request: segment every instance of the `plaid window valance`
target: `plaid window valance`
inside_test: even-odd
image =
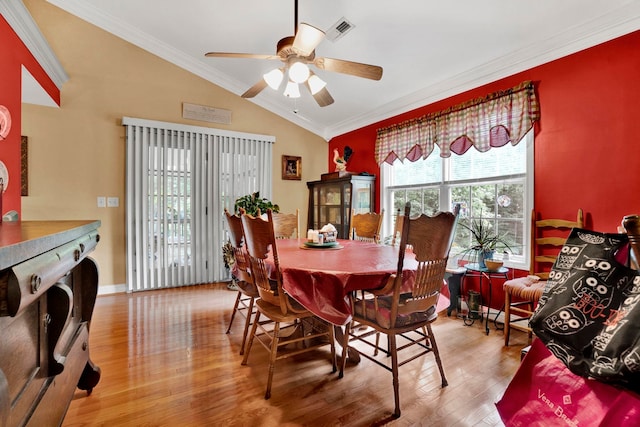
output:
[[[450,157],[451,153],[464,154],[472,145],[480,152],[488,151],[492,147],[499,147],[509,143],[516,145],[532,127],[534,122],[539,119],[539,107],[533,83],[528,80],[513,88],[494,93],[482,98],[466,102],[443,111],[433,113],[384,128],[378,129],[375,151],[377,164],[385,162],[392,164],[396,159],[414,161],[420,158],[428,158],[436,143],[440,148],[441,157]]]

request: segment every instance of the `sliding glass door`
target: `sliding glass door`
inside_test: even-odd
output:
[[[222,260],[222,245],[227,238],[222,213],[224,208],[233,209],[233,202],[237,197],[259,191],[267,197],[271,195],[271,166],[273,137],[218,131],[213,129],[125,118],[123,122],[127,129],[127,290],[132,291],[181,286],[219,281],[229,277]]]

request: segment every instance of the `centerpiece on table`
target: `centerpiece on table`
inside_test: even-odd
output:
[[[337,232],[336,227],[329,223],[321,228],[320,230],[315,230],[309,229],[307,233],[307,241],[318,244],[337,242]]]

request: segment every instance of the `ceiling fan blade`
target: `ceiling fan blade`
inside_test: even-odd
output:
[[[254,97],[267,87],[267,83],[264,79],[260,79],[259,81],[241,95],[242,98],[252,98]]]
[[[324,87],[314,94],[311,89],[308,79],[305,83],[305,85],[317,103],[320,107],[324,107],[333,104],[334,100],[326,88]]]
[[[298,28],[293,44],[293,49],[298,55],[306,57],[309,56],[324,38],[325,34],[322,30],[305,23],[301,23]]]
[[[281,59],[276,55],[254,54],[240,53],[218,52],[209,52],[205,54],[205,57],[213,57],[236,58],[260,59]]]
[[[383,73],[382,67],[338,59],[326,58],[319,57],[314,60],[314,65],[319,68],[328,71],[336,72],[375,80],[380,80]]]
[[[318,93],[312,95],[315,100],[320,107],[324,107],[330,105],[334,103],[334,100],[326,88],[322,88]]]

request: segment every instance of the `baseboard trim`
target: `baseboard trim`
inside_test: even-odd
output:
[[[121,284],[117,285],[102,285],[98,287],[98,295],[105,295],[118,293],[122,293],[126,292],[126,285],[124,284]]]

